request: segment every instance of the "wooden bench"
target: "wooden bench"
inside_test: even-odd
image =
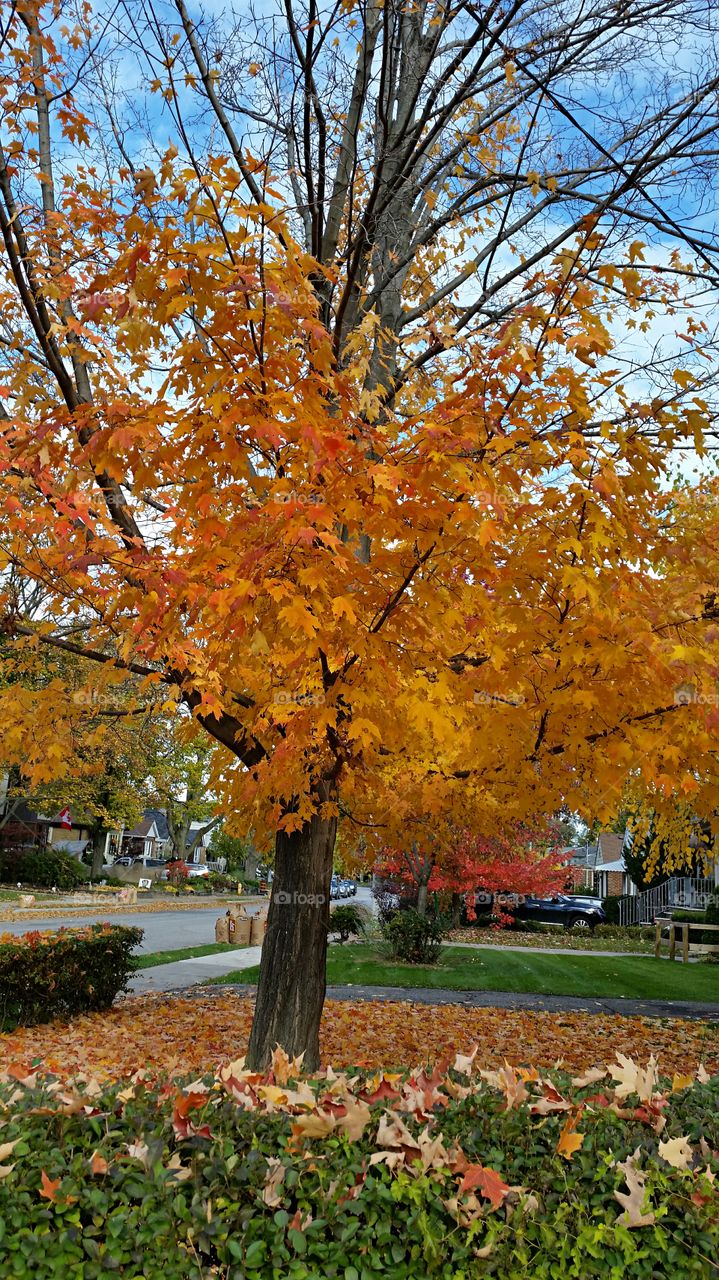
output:
[[[694,922],[669,921],[664,923],[660,922],[656,924],[655,957],[661,959],[662,933],[665,923],[669,923],[669,959],[673,961],[676,955],[677,935],[678,930],[683,930],[682,945],[682,962],[688,962],[690,951],[695,954],[708,954],[719,953],[719,937],[716,945],[701,943],[690,944],[689,935],[691,929],[699,929],[704,933],[719,933],[719,925],[712,925]]]

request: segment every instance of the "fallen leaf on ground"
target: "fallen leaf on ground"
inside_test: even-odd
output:
[[[430,1006],[408,1002],[327,1001],[321,1027],[322,1060],[338,1069],[349,1065],[381,1069],[464,1056],[468,1045],[481,1045],[472,1067],[498,1071],[531,1063],[542,1069],[558,1065],[577,1073],[613,1060],[618,1053],[645,1063],[654,1054],[667,1074],[699,1070],[700,1079],[719,1072],[719,1028],[702,1022],[574,1013],[555,1013],[448,1005]],[[201,1074],[246,1053],[254,1001],[249,997],[219,990],[192,996],[147,995],[123,999],[106,1013],[81,1015],[68,1023],[55,1022],[0,1035],[0,1069],[28,1080],[37,1065],[62,1077],[83,1073],[102,1078],[130,1075],[143,1067],[175,1074]],[[392,1082],[381,1086],[390,1094]]]

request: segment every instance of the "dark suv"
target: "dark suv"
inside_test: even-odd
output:
[[[492,895],[479,892],[476,899],[476,909],[478,913],[491,909],[495,904],[518,919],[558,925],[571,930],[593,930],[596,926],[607,922],[601,899],[595,897],[575,895],[555,895],[550,898],[540,898],[509,893]]]

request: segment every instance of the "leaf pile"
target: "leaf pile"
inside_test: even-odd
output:
[[[245,1280],[282,1276],[294,1280],[411,1280],[418,1275],[460,1280],[490,1275],[513,1280],[530,1273],[535,1280],[613,1276],[637,1280],[671,1272],[685,1280],[710,1276],[719,1250],[719,1078],[710,1081],[704,1072],[664,1080],[653,1057],[645,1067],[619,1054],[614,1064],[574,1076],[501,1066],[497,1071],[477,1070],[477,1049],[436,1066],[394,1073],[327,1071],[310,1078],[279,1049],[267,1074],[249,1072],[241,1058],[200,1079],[154,1081],[145,1071],[105,1087],[86,1072],[67,1082],[14,1068],[0,1079],[0,1234],[12,1276],[36,1280],[70,1274],[78,1280],[97,1280],[110,1274],[141,1275],[147,1280],[203,1280],[210,1275]]]
[[[715,1026],[696,1022],[575,1013],[553,1013],[466,1007],[456,1004],[429,1006],[406,1002],[327,1001],[324,1010],[321,1035],[322,1061],[342,1066],[389,1067],[437,1059],[477,1042],[481,1047],[478,1065],[499,1067],[506,1060],[516,1065],[532,1063],[546,1067],[559,1063],[574,1071],[609,1060],[619,1051],[643,1060],[654,1053],[670,1073],[696,1069],[701,1062],[710,1074],[719,1073],[719,1032]],[[104,1076],[126,1075],[146,1066],[168,1072],[203,1072],[246,1051],[254,1003],[250,997],[204,991],[196,996],[148,995],[126,999],[105,1013],[76,1017],[69,1026],[60,1023],[25,1029],[0,1037],[0,1063],[42,1063],[45,1068],[64,1076],[86,1068]]]

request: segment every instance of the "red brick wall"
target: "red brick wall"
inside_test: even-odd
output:
[[[607,896],[621,896],[624,891],[623,881],[624,877],[622,871],[612,871],[607,873],[607,879],[608,885]]]

